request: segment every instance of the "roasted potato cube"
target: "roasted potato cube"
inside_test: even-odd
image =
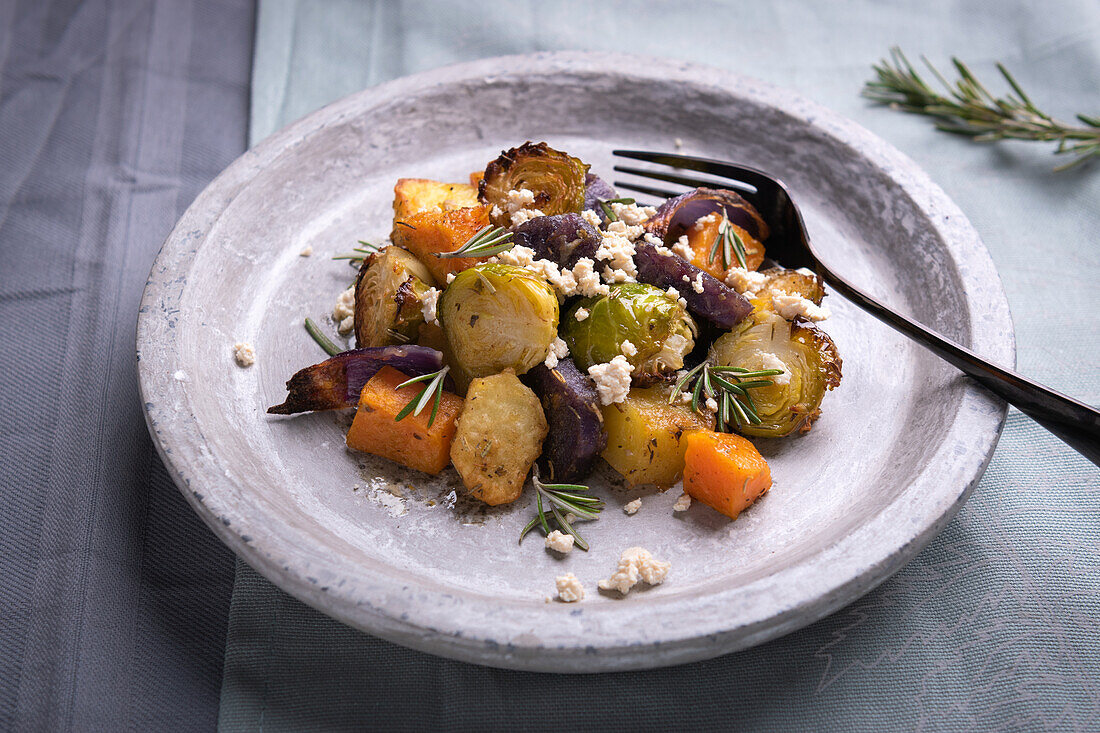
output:
[[[543,409],[537,396],[517,378],[513,369],[507,369],[502,373],[473,380],[468,390],[451,447],[451,460],[472,495],[490,505],[497,505],[512,502],[521,495],[528,473],[541,450],[548,428]]]
[[[460,248],[474,235],[489,223],[489,206],[475,206],[448,211],[424,211],[396,221],[392,237],[394,244],[410,251],[427,267],[441,288],[446,284],[446,275],[452,272],[457,273],[482,261],[477,258],[441,258],[434,256],[438,253],[452,252]]]
[[[603,406],[604,423],[608,436],[608,444],[601,456],[633,485],[652,484],[666,490],[678,481],[683,471],[686,445],[682,439],[689,431],[700,429],[712,430],[715,422],[712,416],[705,417],[693,411],[688,404],[668,404],[668,392],[666,387],[633,388],[624,402]]]
[[[445,183],[427,179],[402,178],[398,180],[394,190],[394,222],[401,221],[415,214],[428,211],[440,212],[479,205],[477,187],[459,183]]]

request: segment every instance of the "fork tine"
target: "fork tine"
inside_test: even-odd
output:
[[[680,195],[680,193],[652,187],[620,181],[614,181],[615,187],[667,199]]]
[[[613,166],[615,171],[679,184],[692,187],[703,187],[712,188],[718,186],[736,189],[749,193],[757,193],[756,187],[736,180],[728,179],[724,182],[720,181],[712,181],[669,173],[648,170],[627,166]]]
[[[612,155],[678,168],[684,168],[727,178],[754,186],[760,192],[772,190],[778,182],[782,188],[782,183],[758,170],[749,167],[732,164],[717,160],[685,155],[626,150],[613,150]]]

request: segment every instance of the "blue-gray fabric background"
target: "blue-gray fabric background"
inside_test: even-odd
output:
[[[1100,727],[1100,481],[1097,469],[1015,412],[988,473],[961,515],[904,571],[842,612],[788,637],[713,661],[651,672],[572,677],[482,669],[409,651],[343,627],[289,598],[244,566],[239,566],[230,619],[220,723],[223,730],[382,729],[674,729],[686,727],[756,730],[1094,730]],[[996,59],[1006,62],[1035,97],[1057,115],[1100,111],[1100,7],[1093,0],[1072,2],[808,2],[553,2],[521,0],[434,3],[333,0],[261,0],[254,66],[250,139],[255,143],[274,129],[346,93],[411,72],[479,57],[544,50],[593,49],[662,55],[719,65],[791,88],[861,122],[918,160],[961,206],[982,234],[1004,279],[1016,322],[1021,371],[1089,401],[1100,401],[1096,319],[1100,270],[1100,166],[1055,176],[1049,150],[1020,144],[985,148],[933,131],[927,121],[872,107],[857,96],[871,66],[895,43],[944,64],[952,53],[965,57],[987,78]]]

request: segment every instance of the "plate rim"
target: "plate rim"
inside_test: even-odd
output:
[[[401,617],[385,607],[395,589],[376,588],[373,598],[346,598],[318,582],[315,569],[262,550],[249,535],[248,517],[219,501],[216,487],[208,486],[176,432],[172,413],[164,414],[157,405],[166,391],[185,389],[166,377],[174,368],[169,349],[144,350],[142,346],[171,335],[173,316],[170,305],[186,287],[181,268],[194,259],[198,246],[231,201],[265,166],[302,139],[330,125],[336,125],[394,97],[465,81],[573,74],[623,74],[656,81],[710,86],[776,109],[818,129],[864,157],[894,180],[930,220],[940,233],[956,267],[965,261],[964,284],[977,278],[983,286],[982,319],[976,320],[974,294],[965,286],[972,349],[1010,367],[1015,364],[1015,338],[1006,296],[990,255],[964,214],[914,161],[857,123],[783,88],[719,68],[663,58],[596,52],[546,52],[481,59],[409,75],[348,95],[284,127],[238,157],[197,196],[166,239],[151,268],[139,309],[136,339],[139,385],[144,415],[156,448],[178,487],[206,524],[239,556],[284,591],[333,618],[391,641],[433,654],[490,666],[538,671],[589,672],[648,668],[699,660],[749,647],[805,626],[856,600],[902,567],[953,518],[980,479],[992,455],[1007,416],[1007,406],[974,384],[967,385],[945,436],[957,432],[963,419],[977,421],[980,449],[965,456],[944,456],[961,486],[942,495],[913,535],[876,561],[857,567],[844,554],[845,546],[884,522],[901,495],[842,541],[795,566],[835,563],[847,568],[842,582],[832,582],[825,593],[776,592],[774,578],[791,573],[771,574],[749,585],[774,594],[781,611],[749,623],[733,623],[704,635],[694,631],[665,641],[631,643],[623,637],[604,644],[546,645],[536,637],[528,642],[469,633],[466,622],[444,629]],[[909,484],[928,480],[927,469],[941,456],[937,453]],[[448,594],[448,602],[462,602]]]

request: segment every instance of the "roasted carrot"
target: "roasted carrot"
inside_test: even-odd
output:
[[[395,221],[392,236],[394,244],[410,251],[430,270],[437,283],[444,284],[448,273],[457,273],[480,263],[480,258],[438,258],[435,254],[453,252],[461,248],[468,240],[489,223],[489,206],[483,205],[446,211],[423,211]]]
[[[701,430],[688,433],[685,437],[687,444],[683,479],[684,491],[693,498],[734,519],[771,487],[772,480],[768,464],[752,443],[739,435]]]

